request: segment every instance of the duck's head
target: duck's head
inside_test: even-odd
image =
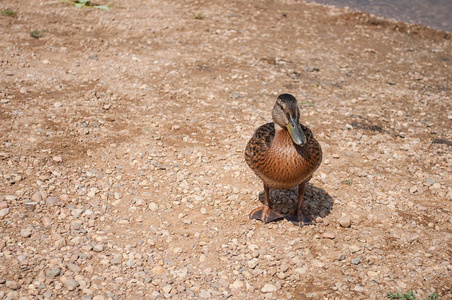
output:
[[[306,137],[300,125],[299,119],[300,115],[299,109],[295,97],[289,94],[281,94],[277,99],[274,107],[272,111],[272,117],[274,122],[283,129],[287,129],[294,143],[300,146],[306,144]]]

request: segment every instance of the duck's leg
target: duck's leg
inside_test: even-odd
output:
[[[269,187],[264,184],[264,189],[265,195],[264,202],[264,206],[255,209],[250,213],[249,218],[251,219],[255,219],[263,221],[265,223],[271,222],[280,219],[284,218],[283,217],[280,213],[270,208],[269,199]]]
[[[302,206],[303,202],[303,197],[306,184],[306,182],[302,182],[298,187],[298,201],[296,209],[290,214],[286,216],[286,219],[290,221],[296,225],[300,227],[302,227],[305,225],[311,225],[314,223],[313,219],[308,216],[308,215],[304,213]]]

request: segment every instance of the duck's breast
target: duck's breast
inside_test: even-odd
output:
[[[312,133],[307,136],[308,140],[306,144],[302,146],[294,144],[287,130],[279,130],[275,135],[272,143],[265,156],[259,177],[271,188],[281,189],[285,189],[294,187],[309,179],[314,171],[317,169],[321,161],[321,151],[318,142],[312,137]]]

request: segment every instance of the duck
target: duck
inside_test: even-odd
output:
[[[277,98],[272,111],[273,122],[262,125],[255,131],[245,148],[245,160],[248,165],[263,182],[264,190],[264,199],[263,206],[256,208],[249,214],[249,218],[259,220],[266,223],[285,218],[294,224],[300,227],[313,224],[314,220],[303,211],[303,197],[306,185],[320,165],[322,160],[322,150],[320,145],[309,128],[300,123],[300,111],[296,98],[290,94],[281,94]],[[285,215],[273,209],[270,199],[270,189],[290,189],[298,186],[298,201],[294,210]]]

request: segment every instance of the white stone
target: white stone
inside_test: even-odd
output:
[[[239,289],[243,287],[243,282],[238,279],[236,280],[231,284],[231,288],[234,288]]]
[[[178,254],[182,253],[183,249],[180,247],[175,247],[174,249],[173,247],[173,252],[174,254]]]
[[[33,234],[32,233],[31,229],[27,228],[24,229],[23,228],[20,232],[20,235],[23,237],[29,237]]]
[[[275,292],[277,291],[277,287],[272,284],[266,283],[268,284],[265,284],[263,288],[260,290],[264,293],[268,293]]]
[[[150,210],[154,212],[158,210],[158,205],[152,202],[148,204],[148,206]]]
[[[3,208],[5,209],[1,209],[0,212],[0,217],[2,217],[6,216],[9,212],[10,211],[9,208]]]
[[[339,217],[338,221],[341,227],[345,228],[349,228],[351,225],[351,221],[350,217],[346,216],[344,216],[340,218]]]
[[[249,268],[254,269],[258,264],[258,259],[256,258],[254,258],[249,261],[248,262],[248,266]]]

